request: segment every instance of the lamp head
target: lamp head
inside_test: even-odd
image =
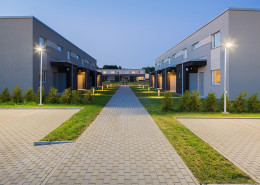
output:
[[[233,46],[233,44],[229,42],[224,45],[226,46],[224,47],[229,48]]]
[[[36,50],[40,52],[44,51],[43,50],[43,48],[39,46],[35,48],[37,49]]]

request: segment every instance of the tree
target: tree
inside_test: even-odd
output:
[[[155,71],[155,67],[144,67],[141,69],[145,69],[145,73],[149,73]]]
[[[116,65],[105,65],[104,64],[103,69],[118,69],[120,68]],[[121,67],[121,66],[120,65],[120,67]]]

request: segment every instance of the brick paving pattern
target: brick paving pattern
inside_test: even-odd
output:
[[[129,87],[121,87],[111,99],[97,118],[89,127],[78,140],[56,168],[50,174],[43,183],[51,184],[55,183],[60,184],[143,184],[195,184],[197,182],[187,167],[160,130],[156,124]]]
[[[219,152],[229,160],[250,176],[255,180],[260,183],[260,123],[260,119],[178,119],[180,122],[212,146]]]
[[[0,109],[0,184],[9,184],[14,183],[24,184],[41,183],[44,179],[55,166],[61,157],[71,144],[40,146],[37,147],[33,146],[34,142],[40,140],[48,133],[56,128],[62,123],[68,119],[80,109]]]

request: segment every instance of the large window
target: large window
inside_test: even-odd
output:
[[[46,39],[42,37],[39,37],[39,46],[43,48],[47,47],[46,46]]]
[[[183,52],[183,59],[186,59],[187,57],[187,49],[184,49]]]
[[[220,85],[220,70],[216,70],[212,71],[212,84],[215,85]]]
[[[67,53],[67,59],[70,60],[71,58],[71,51],[68,50]]]
[[[212,35],[212,47],[215,48],[220,46],[220,32],[218,32]]]

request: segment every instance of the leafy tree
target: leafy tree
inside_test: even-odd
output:
[[[117,65],[105,65],[104,64],[103,69],[119,69]]]
[[[3,102],[7,102],[11,100],[11,98],[8,88],[6,87],[2,93],[0,97],[0,100]]]
[[[155,67],[144,67],[141,69],[145,69],[145,73],[149,73],[155,71]]]

